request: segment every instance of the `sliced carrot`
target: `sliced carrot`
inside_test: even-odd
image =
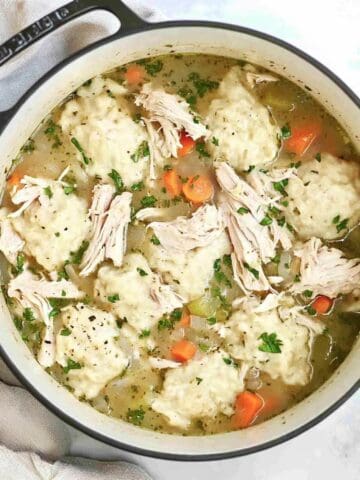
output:
[[[212,198],[214,193],[214,187],[211,181],[208,177],[200,175],[196,175],[190,177],[187,181],[182,187],[183,193],[185,195],[186,199],[196,204],[204,203]]]
[[[186,156],[188,154],[194,149],[195,145],[195,141],[189,136],[185,130],[180,131],[180,142],[182,146],[177,150],[177,156],[182,157]]]
[[[314,310],[319,314],[325,314],[329,312],[332,307],[333,303],[332,299],[324,295],[320,295],[315,298],[311,305]]]
[[[178,324],[181,327],[189,327],[190,323],[190,318],[191,320],[190,314],[187,308],[183,308],[181,318]]]
[[[299,156],[303,155],[310,146],[319,136],[321,132],[321,124],[316,122],[306,124],[292,127],[291,130],[291,134],[290,138],[285,141],[284,146],[287,151],[294,153]]]
[[[181,194],[182,188],[182,183],[180,177],[174,168],[173,170],[169,170],[163,173],[163,181],[168,194],[171,196],[177,196]]]
[[[12,187],[18,187],[20,184],[21,178],[22,180],[22,175],[19,173],[15,172],[8,178],[7,183],[8,185]]]
[[[197,350],[195,345],[191,342],[183,339],[174,344],[172,348],[171,349],[171,355],[174,360],[181,362],[185,362],[193,358]]]
[[[139,65],[130,65],[124,74],[124,77],[128,84],[132,84],[131,85],[140,83],[144,80],[145,72],[143,68]]]
[[[263,398],[256,394],[249,391],[245,391],[237,395],[235,403],[235,411],[234,415],[232,419],[232,423],[234,428],[245,428],[251,425],[262,408],[264,404]]]

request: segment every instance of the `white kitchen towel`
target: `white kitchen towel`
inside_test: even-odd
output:
[[[0,480],[143,480],[151,478],[137,466],[123,462],[102,462],[72,457],[65,457],[70,445],[69,433],[64,423],[46,409],[23,388],[0,359],[0,407],[2,412],[0,423]],[[49,36],[43,39],[9,63],[0,68],[0,111],[11,106],[27,88],[37,80],[40,76],[65,57],[96,40],[115,32],[119,23],[112,14],[96,11],[76,20]],[[0,0],[0,44],[26,26],[55,9],[64,4],[67,0]],[[160,14],[142,5],[135,0],[127,0],[127,5],[148,21],[157,21],[163,18]]]

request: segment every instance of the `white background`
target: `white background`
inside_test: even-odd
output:
[[[157,480],[219,480],[312,480],[316,479],[338,480],[342,478],[348,480],[360,480],[360,394],[358,393],[336,412],[319,425],[297,438],[269,450],[246,457],[223,461],[200,463],[178,463],[136,456],[110,448],[74,432],[73,453],[96,456],[100,458],[127,458],[141,465]],[[296,45],[321,61],[341,77],[356,93],[360,96],[360,0],[330,0],[326,1],[308,0],[216,0],[150,0],[147,5],[160,9],[168,19],[208,19],[240,24],[270,33]]]

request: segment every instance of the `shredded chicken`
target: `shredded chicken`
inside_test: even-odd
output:
[[[42,339],[42,343],[38,355],[38,361],[44,368],[53,365],[55,356],[55,344],[53,320],[50,315],[52,308],[47,298],[58,298],[77,299],[83,297],[84,293],[80,291],[77,287],[70,282],[65,280],[57,281],[48,281],[44,279],[37,279],[30,271],[26,270],[20,274],[9,282],[8,289],[8,295],[14,298],[21,304],[23,308],[31,308],[35,309],[45,325],[45,332]]]
[[[321,294],[334,298],[341,294],[346,294],[350,293],[359,286],[360,278],[360,259],[347,259],[341,250],[323,245],[320,239],[313,237],[294,252],[295,256],[300,259],[300,265],[299,282],[295,282],[289,290],[293,293],[302,293],[306,290],[310,291],[312,297]]]
[[[179,135],[181,130],[185,130],[189,136],[195,140],[208,135],[208,131],[202,123],[194,121],[194,117],[190,111],[188,103],[178,95],[170,94],[159,88],[154,88],[151,83],[146,83],[139,94],[134,101],[137,106],[142,106],[148,113],[148,118],[142,118],[148,131],[150,156],[150,178],[155,180],[156,176],[155,166],[161,162],[163,158],[177,157],[177,150],[181,145]]]
[[[149,357],[148,361],[149,361],[150,366],[155,369],[160,369],[175,368],[180,367],[181,363],[169,360],[156,357]]]
[[[257,84],[265,82],[276,82],[280,79],[270,74],[262,73],[245,72],[245,76],[246,80],[251,88],[254,88]]]
[[[148,221],[155,219],[160,219],[168,216],[170,208],[164,208],[148,207],[150,208],[145,208],[141,209],[137,212],[135,216],[137,220],[145,222]]]
[[[289,249],[291,245],[291,238],[289,232],[274,219],[270,219],[270,224],[261,225],[264,219],[269,219],[267,214],[269,205],[274,206],[280,211],[275,200],[266,193],[265,182],[258,180],[262,177],[253,177],[257,180],[257,189],[238,176],[232,168],[226,163],[219,163],[216,167],[216,175],[223,192],[221,200],[221,208],[233,247],[232,261],[235,280],[245,293],[256,291],[272,290],[270,280],[265,275],[262,264],[270,261],[276,254],[276,248],[279,242],[284,249]],[[278,284],[279,278],[275,277],[273,282]],[[275,178],[270,176],[271,182]]]
[[[153,284],[150,290],[150,296],[154,301],[158,303],[161,311],[165,313],[169,313],[177,308],[181,308],[186,301],[178,294],[174,290],[172,286],[162,283],[161,277],[157,274],[153,272]]]
[[[164,248],[169,250],[188,251],[198,247],[203,247],[209,245],[220,235],[224,228],[223,220],[221,212],[214,205],[206,205],[201,207],[189,218],[181,216],[172,221],[166,222],[153,222],[148,225],[152,228],[155,234]]]
[[[23,250],[25,243],[17,233],[12,226],[11,222],[6,218],[2,218],[0,221],[0,249],[3,253],[8,261],[12,264],[16,263],[17,255],[19,252]]]
[[[114,197],[115,190],[111,185],[99,184],[94,187],[92,204],[89,212],[92,223],[92,228],[89,246],[85,253],[81,266],[80,276],[87,276],[95,270],[98,264],[106,259],[111,259],[115,266],[121,266],[126,249],[126,244],[128,225],[131,220],[131,208],[132,194],[128,192],[123,193]]]

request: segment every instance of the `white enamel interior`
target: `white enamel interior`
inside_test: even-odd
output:
[[[185,27],[177,26],[142,32],[112,41],[87,53],[66,66],[39,87],[24,103],[0,137],[1,162],[0,171],[4,172],[24,142],[43,118],[65,97],[88,78],[122,64],[145,56],[166,53],[170,51],[214,54],[247,59],[281,74],[300,84],[306,84],[327,109],[340,121],[360,150],[360,141],[355,132],[359,131],[360,111],[350,98],[328,77],[306,61],[284,48],[265,40],[244,33],[212,27],[189,26]],[[284,436],[303,426],[325,411],[336,402],[359,380],[358,367],[360,360],[360,341],[355,345],[349,356],[326,384],[301,403],[278,417],[247,430],[199,438],[193,437],[171,436],[141,429],[124,422],[107,417],[75,399],[66,389],[58,385],[37,363],[16,331],[3,299],[1,299],[1,324],[0,343],[5,354],[33,387],[55,407],[87,428],[108,438],[134,448],[149,450],[161,455],[196,455],[229,453],[261,445]],[[1,187],[6,176],[2,172]]]

